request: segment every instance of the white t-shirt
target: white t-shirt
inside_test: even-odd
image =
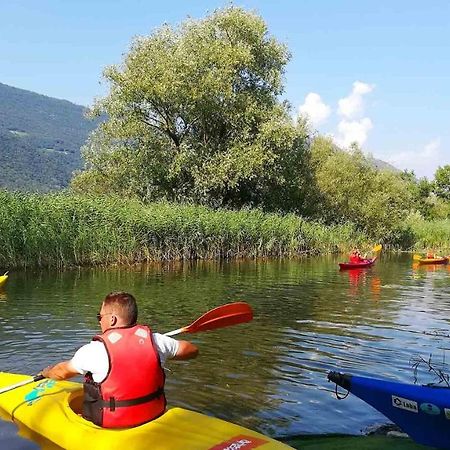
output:
[[[109,360],[106,348],[101,341],[92,341],[78,349],[71,360],[71,363],[77,372],[83,375],[87,372],[91,372],[95,382],[102,382],[106,377],[109,370]],[[157,333],[152,333],[154,342],[161,360],[161,365],[164,366],[166,360],[176,356],[179,346],[179,342],[173,338]]]

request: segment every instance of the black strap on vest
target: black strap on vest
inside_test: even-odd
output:
[[[128,400],[121,400],[117,401],[113,396],[108,400],[103,400],[99,401],[101,407],[108,408],[113,411],[118,407],[125,407],[137,405],[149,402],[163,395],[164,395],[164,390],[162,387],[155,391],[145,396],[140,397]]]

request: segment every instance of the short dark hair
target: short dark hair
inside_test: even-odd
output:
[[[112,292],[107,294],[103,302],[105,306],[111,306],[115,308],[120,316],[127,324],[127,326],[131,326],[135,325],[137,321],[138,311],[137,304],[134,296],[128,293],[124,292]]]

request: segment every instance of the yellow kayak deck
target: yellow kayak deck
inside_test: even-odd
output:
[[[275,450],[292,449],[288,446],[261,434],[229,422],[180,408],[171,408],[161,417],[151,422],[138,427],[126,429],[104,429],[85,420],[75,412],[81,410],[82,400],[82,387],[80,383],[65,381],[55,381],[47,379],[25,385],[10,391],[0,394],[0,403],[1,415],[17,423],[19,427],[24,426],[36,434],[64,449],[71,450],[89,449],[104,450],[226,450],[234,449],[248,450],[257,448],[263,450]],[[31,378],[29,376],[0,372],[0,388],[15,384]]]

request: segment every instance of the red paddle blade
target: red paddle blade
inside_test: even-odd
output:
[[[244,302],[235,302],[220,306],[209,311],[204,314],[192,323],[183,329],[183,332],[188,333],[192,333],[206,331],[234,325],[251,321],[253,318],[253,312],[250,306]]]

